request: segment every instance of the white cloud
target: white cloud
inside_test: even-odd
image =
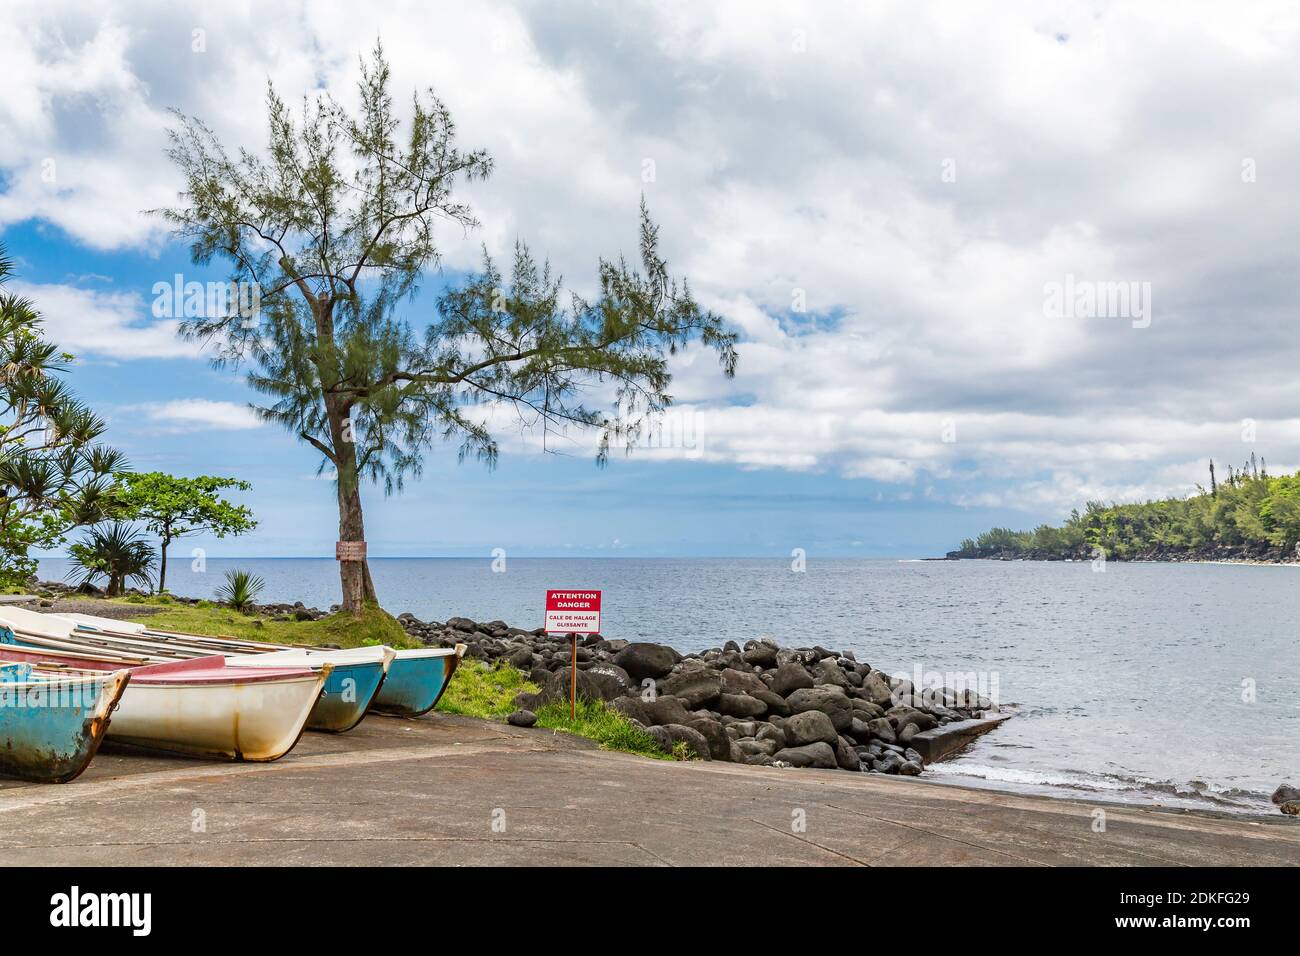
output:
[[[156,404],[142,404],[123,409],[121,417],[142,419],[146,423],[174,433],[186,433],[213,430],[247,430],[260,428],[263,424],[248,406],[229,402],[192,398],[167,401]]]
[[[1300,258],[1297,103],[1300,99],[1300,12],[1292,3],[988,4],[536,4],[475,3],[446,10],[410,0],[354,8],[292,3],[253,15],[241,8],[186,5],[113,10],[93,3],[22,5],[0,24],[0,57],[10,64],[11,87],[0,107],[0,225],[41,217],[95,248],[154,248],[160,227],[137,210],[170,202],[180,184],[162,156],[166,106],[203,116],[226,141],[256,147],[263,141],[262,85],[269,74],[289,100],[324,85],[350,103],[358,55],[383,36],[399,105],[414,87],[434,86],[454,111],[463,144],[488,147],[497,162],[493,178],[466,191],[485,227],[441,236],[448,266],[474,267],[480,241],[500,256],[520,234],[586,292],[599,256],[635,250],[635,202],[645,192],[673,266],[745,333],[737,379],[724,383],[711,356],[688,349],[671,391],[708,420],[704,459],[752,468],[828,471],[921,488],[943,478],[959,502],[1027,501],[1056,509],[1085,497],[1129,497],[1191,488],[1206,458],[1300,460],[1300,380],[1294,375],[1294,263]],[[75,349],[111,356],[192,354],[129,295],[47,290],[40,303]],[[1065,277],[1151,282],[1156,312],[1148,330],[1120,321],[1047,319],[1043,284]],[[500,418],[503,436],[521,451],[538,447]],[[1242,418],[1261,423],[1256,446],[1239,441]],[[945,419],[956,421],[958,441],[938,440]],[[803,290],[810,312],[791,312],[793,290]],[[195,24],[205,30],[206,52],[192,51]],[[55,159],[55,183],[40,178],[44,158]],[[1252,183],[1240,175],[1246,159],[1259,171]],[[643,181],[644,160],[654,160],[655,180]]]
[[[65,285],[12,282],[7,286],[11,291],[29,298],[43,317],[47,336],[62,348],[78,356],[125,360],[149,358],[192,358],[201,355],[199,345],[178,338],[176,320],[153,318],[149,304],[136,292],[95,290]]]

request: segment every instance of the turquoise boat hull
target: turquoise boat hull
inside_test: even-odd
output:
[[[387,682],[383,664],[378,662],[337,664],[327,679],[320,698],[312,710],[306,726],[312,730],[336,733],[344,733],[354,728],[365,716],[375,699],[376,695]]]
[[[457,652],[437,657],[404,656],[401,651],[391,663],[387,676],[374,701],[373,708],[376,712],[391,716],[416,717],[433,710],[447,687],[461,659],[462,649]]]
[[[129,672],[122,670],[98,677],[62,675],[34,678],[29,664],[0,664],[0,774],[36,782],[61,783],[73,780],[82,773],[97,751],[108,727],[109,718],[129,680]]]

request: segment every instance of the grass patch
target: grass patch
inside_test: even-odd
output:
[[[570,733],[596,741],[604,749],[626,752],[656,759],[669,760],[680,759],[678,753],[666,754],[649,734],[635,727],[620,713],[602,703],[580,698],[577,703],[575,720],[570,718],[570,706],[568,702],[553,702],[545,705],[537,712],[538,726]]]
[[[478,660],[466,659],[461,663],[439,705],[439,711],[487,719],[502,720],[515,709],[514,698],[521,691],[536,693],[539,689],[523,672],[505,662],[490,665]],[[577,720],[570,720],[569,702],[557,702],[545,705],[537,712],[537,726],[569,733],[596,741],[604,749],[626,752],[657,759],[687,759],[685,745],[679,745],[672,754],[665,754],[648,734],[634,727],[623,715],[602,703],[579,699],[577,709]]]
[[[317,621],[277,621],[265,616],[244,614],[225,606],[205,601],[193,605],[181,603],[167,595],[146,597],[135,596],[113,601],[120,604],[149,606],[158,611],[147,616],[148,626],[161,630],[173,630],[205,635],[290,644],[318,645],[331,644],[343,647],[354,647],[387,644],[396,648],[420,647],[419,642],[409,636],[396,619],[377,606],[368,606],[359,618],[340,612]]]
[[[464,659],[455,672],[451,682],[438,705],[439,711],[487,719],[502,719],[515,709],[512,699],[521,691],[535,693],[540,689],[528,680],[526,675],[511,665],[499,662],[493,668],[476,659]]]

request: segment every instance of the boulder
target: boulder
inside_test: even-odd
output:
[[[772,740],[760,740],[752,738],[746,738],[737,741],[737,745],[744,756],[752,756],[758,754],[772,755],[779,749]]]
[[[826,658],[816,663],[811,669],[815,685],[832,685],[846,688],[850,685],[843,671],[833,658]]]
[[[715,703],[722,693],[722,679],[718,673],[706,667],[696,666],[677,671],[658,682],[658,690],[661,695],[669,695],[680,698],[690,709],[697,709]]]
[[[850,698],[850,704],[853,710],[855,716],[867,721],[884,716],[885,712],[883,708],[876,704],[855,696]]]
[[[544,693],[535,693],[524,691],[520,691],[514,697],[512,703],[516,709],[525,710],[534,710],[538,709],[546,703],[546,698]]]
[[[882,706],[890,706],[892,702],[892,691],[884,675],[878,671],[873,671],[865,677],[859,693],[865,695],[865,699]]]
[[[773,760],[783,762],[795,767],[809,767],[829,769],[834,769],[838,767],[835,751],[828,743],[819,741],[798,747],[788,747],[778,751],[772,756]]]
[[[837,764],[841,769],[857,772],[861,770],[861,759],[854,749],[852,741],[844,737],[838,737],[834,745]]]
[[[751,641],[746,643],[742,658],[746,663],[765,668],[775,667],[777,660],[777,646],[763,641]]]
[[[536,714],[529,710],[521,709],[515,711],[508,715],[507,722],[511,725],[521,727],[531,727],[535,725],[537,720]]]
[[[848,733],[852,738],[861,743],[867,743],[870,739],[872,735],[868,721],[863,719],[855,713],[852,719]]]
[[[824,685],[820,687],[808,688],[796,690],[787,697],[786,701],[794,715],[811,710],[821,711],[829,717],[837,732],[845,732],[850,729],[853,713],[849,698],[839,689],[833,686]]]
[[[655,723],[650,717],[643,700],[638,696],[625,695],[610,702],[611,708],[632,720],[634,720],[647,727],[651,726]]]
[[[766,705],[768,714],[780,716],[787,716],[792,712],[784,698],[769,690],[754,691],[752,696]]]
[[[711,751],[707,739],[695,728],[682,724],[668,724],[661,727],[670,737],[673,745],[679,743],[684,743],[689,751],[702,760],[712,760]],[[667,749],[672,750],[672,745]]]
[[[760,700],[747,694],[736,694],[722,693],[719,698],[717,706],[721,713],[737,717],[746,718],[763,716],[767,711],[767,705]]]
[[[688,724],[692,718],[682,701],[674,697],[661,696],[651,701],[642,701],[645,713],[649,720],[649,725]]]
[[[1277,805],[1283,814],[1300,816],[1300,790],[1284,783],[1278,787],[1271,796],[1272,802]]]
[[[674,739],[664,726],[647,726],[645,731],[656,743],[659,748],[666,753],[672,753],[674,746]]]
[[[707,718],[697,718],[691,720],[687,725],[700,733],[707,743],[710,757],[714,760],[727,761],[731,760],[731,749],[732,743],[723,726],[720,722]]]
[[[586,669],[585,673],[600,684],[605,701],[631,693],[635,688],[629,674],[623,668],[611,663],[599,662]]]
[[[638,642],[629,644],[614,656],[614,663],[624,670],[637,685],[646,678],[657,679],[666,676],[681,659],[677,652],[669,647],[651,643]]]
[[[579,669],[577,673],[577,682],[576,691],[578,697],[595,701],[611,700],[624,695],[623,689],[615,687],[608,681],[593,677],[587,670]],[[553,672],[541,694],[548,700],[569,700],[571,692],[571,667],[565,666]]]
[[[794,715],[785,721],[784,732],[788,747],[798,747],[820,741],[833,745],[837,740],[837,732],[829,716],[818,710],[808,710]]]
[[[732,668],[725,668],[719,672],[722,680],[722,692],[726,694],[747,694],[752,695],[758,692],[769,690],[767,686],[753,671],[745,671]]]
[[[789,744],[783,730],[770,723],[759,724],[755,737],[759,741],[769,741],[775,744],[775,749],[783,749]]]
[[[769,686],[770,690],[783,698],[787,698],[792,693],[800,689],[810,688],[814,686],[813,678],[801,664],[792,661],[780,665],[772,676]]]
[[[879,739],[889,744],[896,743],[897,738],[893,728],[888,719],[884,718],[878,718],[869,722],[868,726],[871,732],[872,737]]]
[[[938,725],[938,719],[931,714],[913,708],[899,705],[891,708],[885,712],[885,716],[889,717],[900,729],[907,724],[915,724],[920,731],[932,729]]]
[[[512,666],[520,670],[531,670],[533,655],[532,649],[524,645],[517,645],[507,654],[505,659]]]

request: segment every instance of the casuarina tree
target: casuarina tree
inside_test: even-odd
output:
[[[735,338],[718,315],[698,306],[686,284],[673,281],[659,252],[656,228],[642,205],[639,268],[621,259],[599,261],[597,292],[591,301],[562,293],[561,284],[520,245],[508,287],[493,265],[443,297],[433,320],[416,324],[404,315],[420,280],[441,260],[434,232],[441,223],[468,229],[478,224],[456,189],[490,174],[492,163],[485,151],[459,148],[450,111],[431,90],[415,95],[405,124],[393,109],[388,66],[379,47],[361,69],[359,107],[351,112],[328,94],[307,100],[296,115],[268,85],[269,140],[265,152],[229,151],[200,119],[178,115],[168,151],[187,183],[176,207],[160,211],[190,244],[194,262],[229,261],[232,282],[250,285],[261,312],[254,318],[237,310],[187,319],[183,333],[207,344],[219,365],[247,364],[249,383],[268,399],[255,409],[321,453],[321,469],[336,480],[340,542],[365,542],[361,483],[373,480],[389,494],[420,472],[424,454],[434,443],[454,443],[460,454],[493,463],[498,450],[480,404],[503,405],[546,426],[562,424],[599,429],[602,462],[612,444],[634,442],[641,428],[670,403],[668,356],[696,340],[717,350],[725,374],[735,371]],[[356,543],[340,549],[343,606],[356,614],[376,597],[362,548]],[[603,394],[600,410],[585,404],[587,394]]]

